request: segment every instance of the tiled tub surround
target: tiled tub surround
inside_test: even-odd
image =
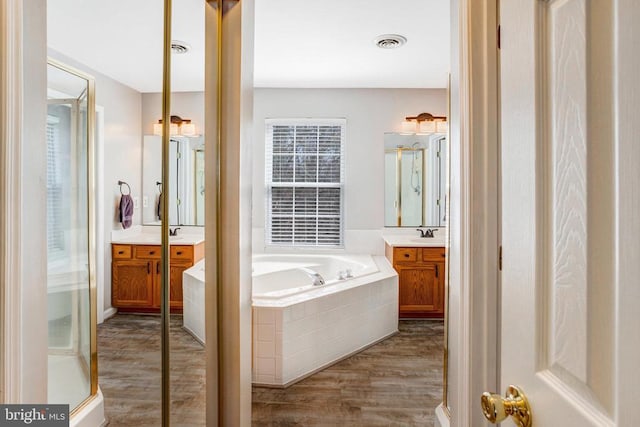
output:
[[[193,266],[183,272],[183,328],[201,343],[204,344],[205,340],[205,312],[204,308],[205,292],[204,284],[205,282],[205,260],[201,260]]]
[[[253,370],[252,379],[254,384],[275,387],[285,387],[396,333],[398,329],[398,285],[396,272],[384,257],[338,255],[323,266],[314,266],[320,270],[326,268],[337,258],[352,258],[352,266],[354,278],[339,281],[330,276],[325,277],[327,285],[311,287],[292,282],[291,292],[281,289],[254,295],[253,304]],[[287,259],[300,261],[301,257],[291,254]],[[280,270],[276,265],[270,274]],[[261,262],[268,262],[266,258],[261,258]],[[254,282],[261,279],[254,277]],[[273,259],[276,263],[281,260]],[[362,267],[359,271],[357,265]]]

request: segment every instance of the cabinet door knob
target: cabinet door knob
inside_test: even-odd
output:
[[[151,264],[149,261],[147,264],[147,269],[149,275],[151,272]]]
[[[438,278],[439,274],[439,269],[437,263],[435,266],[435,277]]]
[[[181,251],[176,252],[177,255],[182,255],[183,252]]]
[[[407,253],[404,254],[405,258],[409,258],[411,256]]]
[[[154,255],[155,253],[155,251],[150,251],[150,255]]]
[[[120,255],[124,254],[124,251],[120,250],[122,251],[118,251],[119,256]]]

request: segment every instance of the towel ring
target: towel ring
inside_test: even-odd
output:
[[[118,184],[120,187],[120,193],[123,195],[130,195],[131,193],[131,189],[128,183],[119,180],[118,183]],[[122,188],[123,184],[124,185],[127,187],[128,191],[128,193],[123,193]]]

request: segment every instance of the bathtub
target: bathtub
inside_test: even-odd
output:
[[[354,279],[378,272],[379,268],[370,255],[351,255],[347,256],[341,255],[280,255],[254,255],[252,267],[252,296],[254,300],[259,299],[279,299],[318,290],[318,287],[311,284],[310,272],[316,272],[326,281],[322,287],[323,291],[348,279]]]
[[[252,290],[252,381],[256,386],[285,387],[360,351],[396,333],[398,328],[398,275],[384,256],[344,255],[261,254],[253,256]],[[183,272],[184,329],[204,344],[204,260]],[[314,272],[324,278],[324,285],[312,285]]]
[[[256,385],[275,387],[286,387],[318,371],[358,352],[396,333],[398,326],[398,289],[397,274],[385,257],[366,255],[329,255],[271,254],[253,256],[253,315],[252,319],[253,341],[253,358],[252,381]],[[325,285],[314,286],[309,272],[318,272],[324,279]]]
[[[205,309],[204,305],[205,297],[205,260],[202,259],[191,267],[183,272],[183,328],[202,344],[205,342]]]

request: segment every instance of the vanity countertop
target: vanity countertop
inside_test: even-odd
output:
[[[446,247],[446,237],[443,230],[442,234],[437,234],[440,232],[436,232],[435,237],[431,238],[422,238],[417,235],[397,234],[391,234],[383,235],[384,242],[392,247]]]
[[[113,238],[111,243],[118,244],[127,244],[150,245],[161,245],[161,235],[154,233],[136,233],[136,234]],[[170,237],[170,245],[197,245],[204,242],[204,237],[200,235],[188,234],[184,234]]]

